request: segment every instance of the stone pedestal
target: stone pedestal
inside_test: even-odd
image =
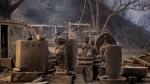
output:
[[[84,68],[83,66],[76,66],[75,69],[76,74],[83,74]]]
[[[22,40],[18,40],[16,43],[16,62],[15,66],[17,69],[18,67],[20,71],[33,72],[37,71],[38,72],[42,72],[46,71],[48,62],[47,63],[48,49],[48,42],[46,41],[30,41]]]
[[[66,70],[62,71],[58,71],[61,69],[57,66],[54,67],[56,68],[55,75],[67,75],[67,71]]]
[[[126,78],[124,77],[120,77],[117,79],[111,79],[103,78],[103,76],[100,80],[100,84],[125,84]]]
[[[47,82],[48,80],[50,84],[72,84],[72,76],[68,76],[60,75],[47,75],[46,78]]]
[[[48,70],[55,69],[56,64],[56,60],[54,58],[53,60],[49,60],[48,63]]]
[[[85,84],[85,82],[83,74],[76,74],[76,77],[74,81],[74,84]]]
[[[105,54],[104,52],[105,57],[106,71],[108,79],[118,79],[120,76],[121,69],[122,55],[121,47],[117,45],[108,45],[105,50]]]
[[[93,66],[84,66],[84,73],[83,71],[84,77],[86,82],[93,82]]]
[[[78,66],[83,67],[83,72],[84,78],[86,83],[93,82],[93,65],[92,67],[93,63],[93,57],[78,57],[79,62],[78,60]]]
[[[38,77],[44,74],[43,72],[12,72],[11,75],[11,81],[14,82],[30,82],[37,78]]]

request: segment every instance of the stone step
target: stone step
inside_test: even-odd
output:
[[[42,75],[44,75],[44,73],[42,72],[11,72],[11,82],[30,82],[37,78],[38,77]]]

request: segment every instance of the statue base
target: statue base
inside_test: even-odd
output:
[[[46,78],[47,82],[48,80],[50,84],[72,84],[72,76],[68,76],[56,75],[47,75]]]
[[[55,75],[67,75],[67,70],[63,70],[61,69],[57,66],[56,65],[56,70]]]

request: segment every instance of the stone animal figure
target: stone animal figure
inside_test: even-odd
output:
[[[56,41],[56,45],[55,49],[56,61],[57,59],[59,69],[55,71],[60,72],[66,72],[67,70],[67,48],[65,42],[66,41],[62,38],[64,37],[58,36],[55,41]]]

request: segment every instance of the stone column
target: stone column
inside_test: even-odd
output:
[[[108,45],[106,48],[104,55],[105,55],[105,61],[106,67],[107,79],[119,79],[121,70],[122,53],[121,48],[121,47],[117,45]]]
[[[73,70],[76,65],[77,59],[78,47],[78,43],[76,39],[70,39],[68,40],[67,49],[67,63],[69,70]]]

